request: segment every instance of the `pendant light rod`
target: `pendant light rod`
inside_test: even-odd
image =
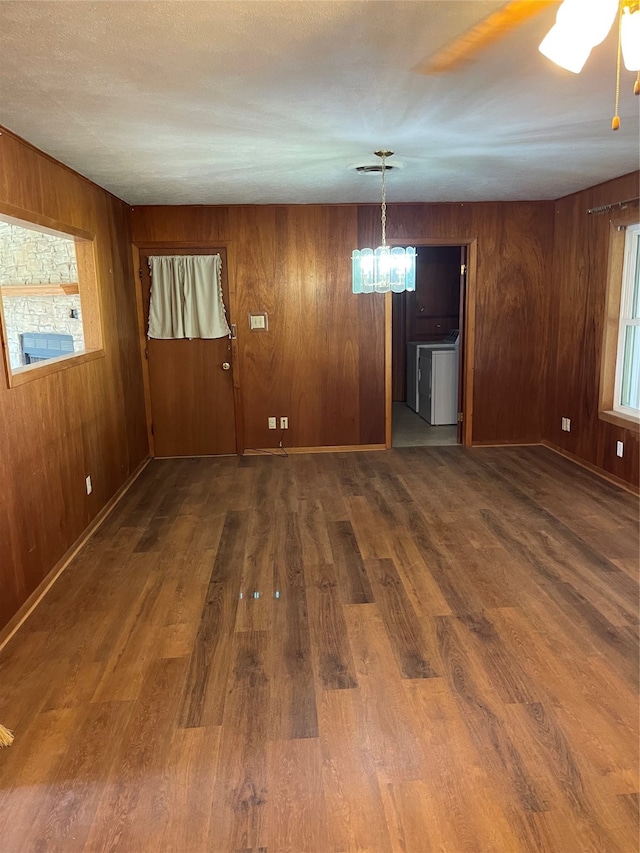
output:
[[[389,150],[381,150],[374,152],[375,155],[381,158],[382,193],[381,208],[381,225],[382,239],[381,246],[386,246],[386,184],[385,180],[386,166],[386,158],[392,156],[394,152]]]

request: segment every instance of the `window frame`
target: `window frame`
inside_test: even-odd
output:
[[[640,420],[640,410],[625,406],[617,401],[621,399],[621,393],[625,351],[626,329],[631,326],[640,326],[640,318],[632,318],[632,299],[634,288],[633,276],[640,262],[640,221],[626,227],[625,234],[624,256],[622,276],[616,361],[616,370],[614,386],[613,407],[614,411]],[[635,235],[635,239],[630,239],[631,235]]]
[[[600,419],[621,427],[640,433],[640,415],[632,409],[614,404],[618,389],[619,375],[622,371],[622,362],[619,355],[624,348],[624,338],[620,334],[622,315],[623,277],[625,266],[627,229],[640,223],[640,210],[637,202],[610,219],[610,225],[606,296],[601,365],[598,414]]]
[[[96,237],[94,233],[31,211],[0,203],[0,216],[3,221],[28,229],[72,238],[75,242],[79,289],[82,307],[82,317],[85,346],[83,350],[14,369],[10,363],[4,312],[3,299],[0,297],[0,340],[5,376],[8,388],[18,387],[27,383],[105,356],[103,322],[103,317],[98,276]]]

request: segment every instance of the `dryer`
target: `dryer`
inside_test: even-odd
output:
[[[458,353],[454,350],[427,349],[422,352],[419,361],[419,416],[432,425],[456,424],[457,420]]]
[[[415,341],[407,344],[407,392],[406,401],[408,406],[414,411],[419,413],[419,360],[422,353],[432,350],[455,350],[457,356],[458,348],[459,330],[455,329],[449,332],[442,341],[432,342],[425,342]]]

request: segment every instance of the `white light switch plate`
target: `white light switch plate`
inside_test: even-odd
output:
[[[250,330],[268,330],[268,315],[265,313],[259,313],[253,314],[249,314]]]

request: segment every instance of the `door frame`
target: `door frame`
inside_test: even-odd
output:
[[[236,335],[231,337],[231,357],[236,440],[236,455],[242,455],[244,444],[244,422],[240,378],[240,362],[237,335],[238,323],[233,323],[236,313],[235,268],[235,257],[232,241],[224,240],[171,241],[167,240],[132,242],[132,252],[134,267],[134,279],[143,380],[146,421],[150,455],[155,458],[155,444],[152,430],[151,401],[149,366],[146,356],[146,320],[144,313],[140,274],[140,253],[161,249],[175,250],[200,248],[205,249],[225,248],[227,257],[227,281],[229,294],[228,317],[230,326],[235,325]]]
[[[462,446],[468,447],[473,445],[473,398],[475,354],[475,324],[476,302],[477,256],[477,237],[463,237],[431,238],[417,237],[412,239],[408,238],[388,238],[387,243],[392,246],[413,246],[417,248],[433,246],[467,246],[467,264],[464,303],[461,307],[464,320],[462,331],[463,363],[463,383],[462,406],[463,417]],[[388,450],[392,445],[392,293],[385,294],[385,445]]]

